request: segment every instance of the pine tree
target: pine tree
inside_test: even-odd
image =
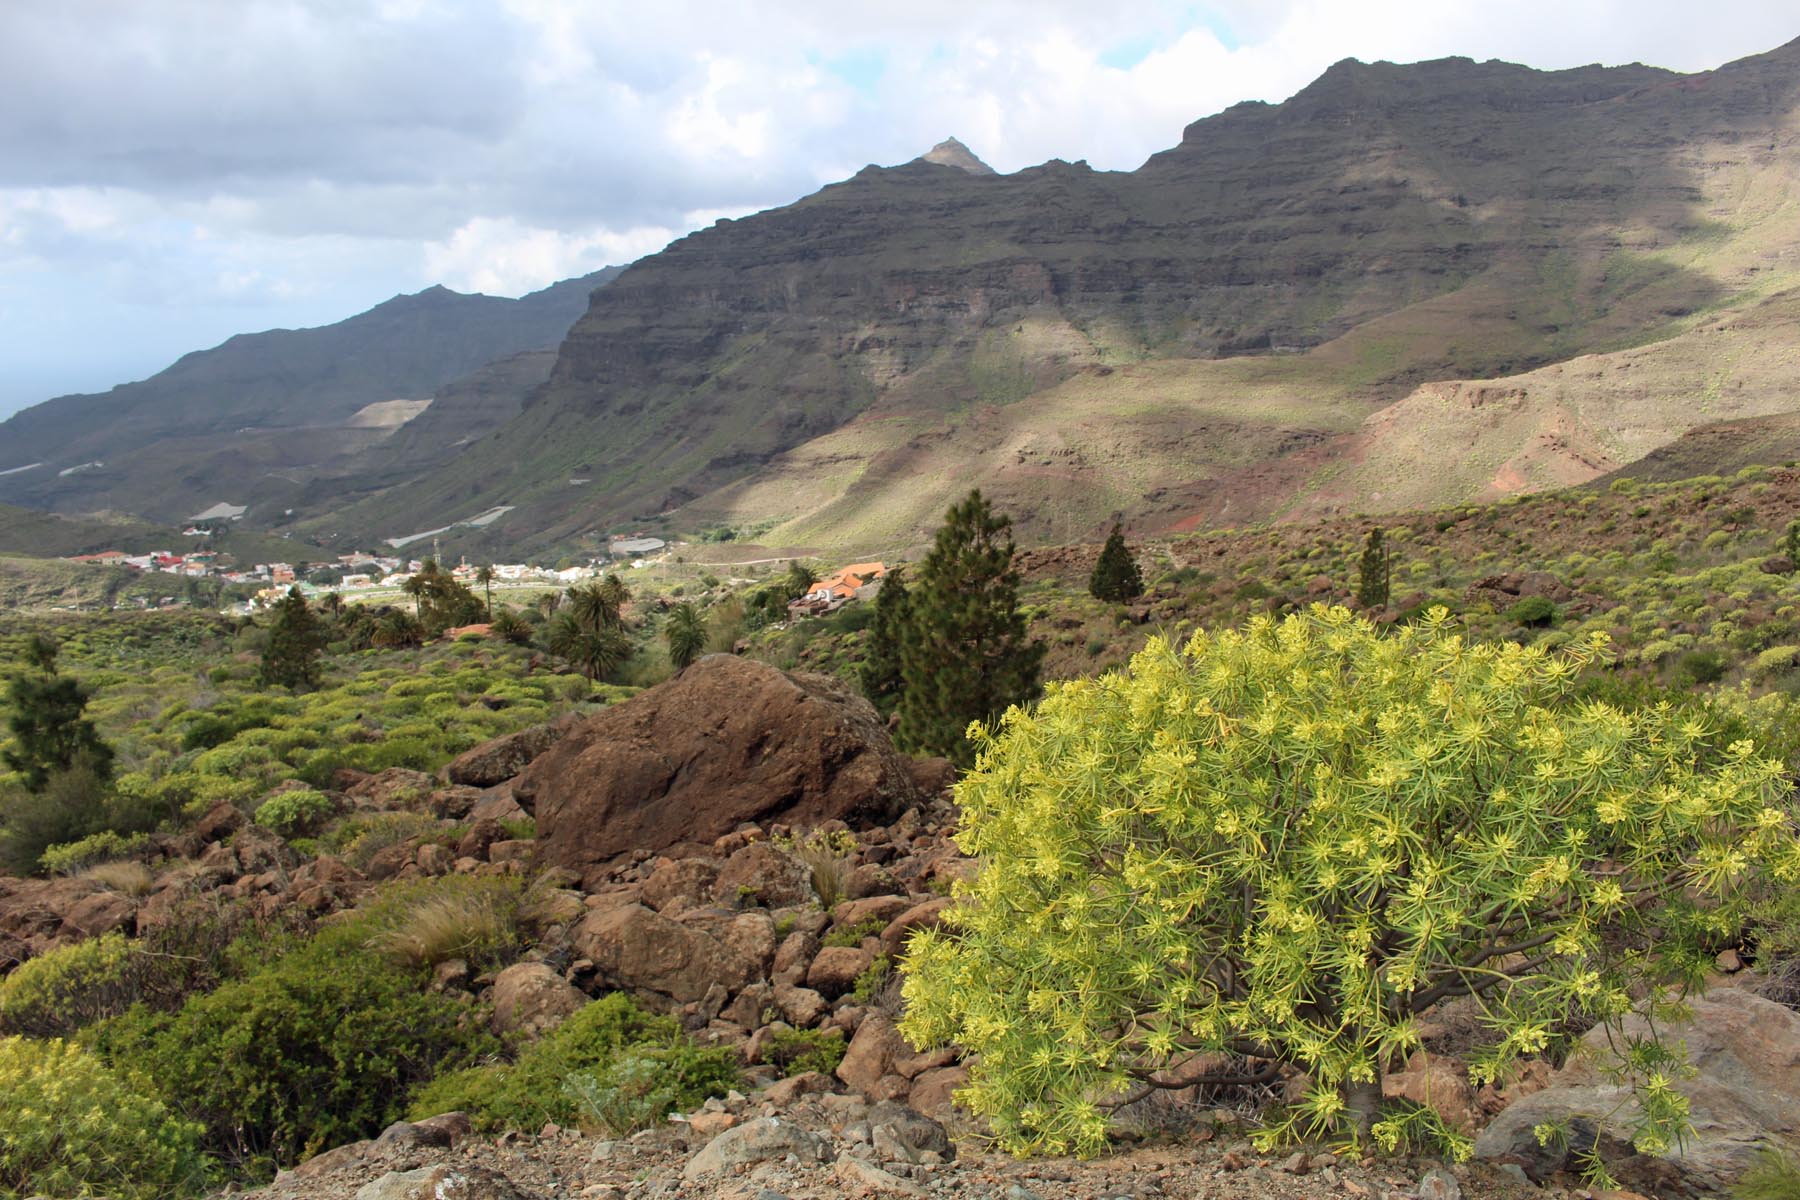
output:
[[[0,753],[6,767],[22,776],[25,788],[32,793],[43,792],[52,777],[84,765],[104,782],[112,773],[113,750],[100,738],[92,721],[82,715],[92,692],[75,679],[55,672],[56,643],[40,637],[32,639],[26,649],[27,661],[35,669],[15,676],[8,685],[9,729],[14,745]]]
[[[293,586],[277,605],[259,675],[260,681],[266,685],[287,687],[294,690],[317,685],[320,680],[320,660],[325,644],[325,637],[320,621],[307,604],[297,585]]]
[[[1127,547],[1119,525],[1115,523],[1090,576],[1089,589],[1091,595],[1104,601],[1122,603],[1140,596],[1144,589],[1141,573]]]
[[[919,572],[901,642],[901,693],[898,706],[900,742],[910,749],[942,755],[965,767],[973,761],[974,748],[965,735],[971,721],[995,721],[1007,707],[1036,697],[1044,646],[1027,638],[1026,619],[1017,606],[1018,575],[1008,517],[996,516],[978,490],[950,509]]]
[[[896,568],[885,575],[875,601],[864,659],[859,669],[859,681],[862,692],[883,715],[891,715],[898,704],[902,689],[901,656],[903,633],[910,619],[911,599],[901,569]]]
[[[1359,569],[1358,603],[1365,609],[1383,608],[1388,604],[1390,593],[1390,558],[1383,531],[1377,527],[1369,532],[1361,558]]]

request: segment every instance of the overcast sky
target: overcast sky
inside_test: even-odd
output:
[[[0,414],[55,395],[138,379],[236,332],[327,323],[433,283],[509,296],[647,253],[710,221],[785,203],[871,163],[901,163],[953,134],[1002,172],[1058,157],[1126,170],[1177,141],[1184,124],[1243,99],[1283,100],[1337,59],[1503,58],[1545,68],[1640,61],[1692,72],[1774,47],[1800,34],[1795,0],[1224,0],[1210,4],[1074,0],[359,0],[0,0]]]

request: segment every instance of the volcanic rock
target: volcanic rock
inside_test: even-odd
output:
[[[1689,1099],[1692,1131],[1667,1158],[1689,1187],[1705,1193],[1724,1189],[1751,1167],[1764,1146],[1791,1154],[1800,1153],[1800,1013],[1739,990],[1725,988],[1691,1000],[1692,1018],[1686,1023],[1664,1025],[1656,1031],[1664,1041],[1684,1041],[1694,1077],[1676,1080],[1675,1088]],[[1561,1157],[1598,1147],[1620,1177],[1631,1153],[1629,1142],[1640,1110],[1627,1089],[1608,1082],[1601,1069],[1608,1038],[1603,1025],[1583,1037],[1583,1050],[1552,1078],[1552,1085],[1505,1108],[1476,1139],[1476,1154],[1483,1158],[1515,1162],[1539,1178],[1564,1165]],[[1553,1151],[1539,1145],[1533,1130],[1539,1123],[1565,1121],[1572,1131],[1567,1146]],[[1624,1022],[1625,1037],[1645,1036],[1650,1030],[1634,1016]]]
[[[708,843],[746,822],[810,826],[834,819],[866,823],[884,820],[920,798],[907,759],[894,750],[876,710],[841,681],[817,675],[790,675],[767,665],[728,655],[705,657],[674,678],[587,719],[524,770],[513,787],[516,800],[536,818],[541,861],[581,873],[592,883],[612,859],[631,851],[659,851],[684,843]]]
[[[498,737],[474,747],[454,759],[444,770],[450,783],[480,788],[492,787],[516,776],[531,762],[557,743],[580,722],[577,714],[569,714],[555,721]]]

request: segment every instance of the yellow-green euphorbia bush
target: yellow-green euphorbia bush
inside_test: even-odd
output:
[[[126,1200],[157,1200],[199,1194],[206,1184],[205,1163],[198,1150],[199,1128],[182,1120],[124,1076],[105,1067],[98,1058],[71,1043],[0,1037],[0,1198],[31,1196],[108,1196]]]
[[[1795,817],[1781,769],[1742,741],[1720,748],[1702,719],[1663,708],[1631,712],[1569,698],[1576,673],[1604,650],[1604,636],[1559,651],[1463,641],[1437,609],[1421,624],[1384,635],[1342,608],[1319,608],[1174,647],[1154,639],[1122,673],[1053,685],[1035,710],[1009,710],[997,731],[971,729],[981,746],[977,768],[958,786],[962,846],[982,863],[943,931],[915,938],[906,968],[904,1032],[919,1045],[958,1042],[980,1057],[965,1097],[1017,1149],[1096,1151],[1104,1142],[1108,1106],[1196,1055],[1224,1053],[1301,1066],[1313,1080],[1309,1096],[1263,1135],[1363,1133],[1386,1145],[1431,1138],[1462,1154],[1468,1145],[1423,1111],[1377,1113],[1380,1074],[1420,1045],[1420,1016],[1453,997],[1475,996],[1488,1037],[1471,1062],[1476,1081],[1502,1078],[1517,1059],[1552,1047],[1570,1015],[1613,1022],[1634,1005],[1662,1004],[1700,981],[1715,942],[1737,929],[1757,877],[1800,880]],[[1662,1147],[1686,1118],[1671,1053],[1635,1045],[1629,1059],[1648,1114],[1639,1145]]]

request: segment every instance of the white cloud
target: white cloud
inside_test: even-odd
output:
[[[600,228],[576,233],[524,226],[511,218],[479,218],[471,220],[444,240],[427,244],[424,249],[427,274],[456,290],[514,297],[560,279],[582,275],[605,266],[634,260],[665,246],[677,233],[667,227],[639,227],[618,231]]]

